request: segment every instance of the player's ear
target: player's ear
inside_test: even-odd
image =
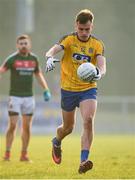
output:
[[[92,24],[91,22],[91,30],[93,30],[94,26],[93,22]]]
[[[30,39],[28,39],[27,42],[30,49],[32,48],[32,43]]]
[[[32,44],[30,42],[29,44],[29,50],[33,49],[32,48]]]

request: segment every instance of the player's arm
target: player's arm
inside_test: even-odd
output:
[[[96,73],[92,81],[94,82],[100,80],[106,73],[106,59],[103,55],[99,55],[96,57],[97,59]]]
[[[94,82],[100,80],[106,73],[106,59],[103,55],[99,55],[96,57],[97,59],[96,73],[92,81]]]
[[[46,60],[47,58],[46,67],[46,72],[53,70],[55,66],[55,62],[59,62],[59,60],[54,58],[55,55],[63,50],[63,47],[61,45],[57,44],[56,44],[51,48],[50,48],[48,52],[46,54]]]
[[[6,62],[4,62],[0,67],[0,76],[1,78],[1,74],[5,73],[8,69],[6,65]]]
[[[106,59],[104,55],[104,45],[102,41],[98,41],[96,47],[96,63],[97,61],[96,66],[96,73],[94,79],[93,77],[93,81],[97,81],[101,79],[101,77],[103,77],[106,73]]]
[[[61,45],[57,44],[56,43],[53,47],[48,50],[48,52],[46,52],[46,57],[49,57],[47,58],[52,57],[53,57],[58,53],[63,50],[63,47]]]
[[[38,71],[40,72],[35,73],[36,78],[38,82],[44,90],[48,90],[49,89],[46,81],[43,75],[42,71]]]
[[[99,69],[101,76],[104,76],[106,73],[106,58],[104,56],[100,55],[98,55],[97,58],[97,68]]]
[[[39,70],[39,71],[35,73],[35,76],[38,82],[44,90],[43,97],[44,95],[44,100],[47,101],[51,98],[51,94],[46,81],[44,76],[41,70]]]
[[[6,65],[5,61],[0,67],[0,72],[1,74],[6,72],[8,69],[6,66]]]

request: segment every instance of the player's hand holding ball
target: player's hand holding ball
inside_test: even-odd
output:
[[[101,80],[101,75],[100,70],[91,63],[87,62],[88,63],[84,63],[79,66],[77,70],[77,74],[80,79],[86,82],[90,82],[91,83],[99,80],[100,78]]]
[[[46,90],[45,90],[43,94],[44,98],[45,101],[49,101],[51,97],[51,94],[49,89],[48,89]]]
[[[97,81],[101,79],[101,74],[99,68],[96,67],[96,73],[94,77],[91,82],[93,82]]]

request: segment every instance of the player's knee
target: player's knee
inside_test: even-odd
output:
[[[90,128],[91,130],[93,123],[93,117],[91,116],[87,116],[89,117],[86,117],[83,124],[84,124],[84,128]]]
[[[16,123],[10,123],[8,130],[11,132],[14,132],[16,128]]]

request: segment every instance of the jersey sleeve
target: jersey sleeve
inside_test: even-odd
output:
[[[3,63],[2,66],[3,67],[7,69],[11,69],[12,65],[11,58],[9,57],[7,57]]]
[[[104,56],[104,45],[102,41],[98,41],[96,51],[96,56],[100,55]]]
[[[67,34],[66,36],[64,36],[60,39],[58,43],[63,49],[67,49],[69,47],[70,43],[70,38]]]

